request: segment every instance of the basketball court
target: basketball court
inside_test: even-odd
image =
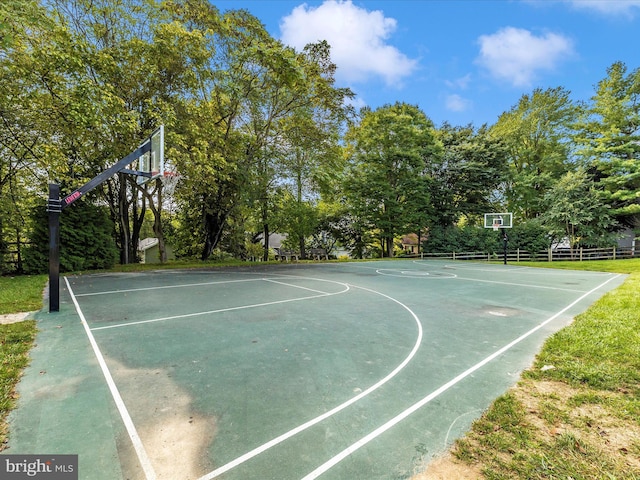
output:
[[[529,365],[544,340],[607,291],[621,284],[624,276],[605,273],[562,271],[459,262],[397,260],[347,263],[290,264],[207,270],[179,270],[70,276],[62,280],[60,312],[38,314],[40,331],[30,364],[19,386],[19,407],[11,415],[9,453],[79,454],[80,479],[109,479],[407,479],[462,434],[490,403],[510,386]]]

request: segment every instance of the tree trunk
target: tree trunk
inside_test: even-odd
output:
[[[144,220],[146,209],[146,200],[143,194],[140,204],[138,202],[138,193],[137,184],[129,176],[128,180],[132,182],[132,202],[131,200],[133,223],[130,236],[129,249],[129,257],[132,263],[139,261],[138,253],[138,249],[140,238],[140,234]]]
[[[162,219],[163,185],[161,179],[156,179],[156,186],[155,192],[157,192],[157,208],[153,198],[153,190],[150,194],[144,186],[142,190],[143,197],[148,199],[148,203],[154,217],[153,229],[154,235],[158,239],[159,257],[159,261],[164,264],[167,260],[167,253],[164,239]]]
[[[270,237],[269,225],[265,222],[263,225],[264,251],[263,249],[263,261],[268,261],[269,257],[269,247],[270,249],[269,242],[269,235]]]
[[[204,221],[205,242],[201,258],[203,261],[209,258],[219,242],[221,237],[224,226],[228,213],[214,214],[205,211],[203,222]]]
[[[388,237],[386,238],[387,256],[388,258],[392,258],[393,256],[393,237]]]
[[[120,264],[129,264],[129,241],[130,237],[129,214],[126,190],[126,186],[125,175],[121,173],[118,174],[119,179],[118,202],[118,219],[120,243]]]

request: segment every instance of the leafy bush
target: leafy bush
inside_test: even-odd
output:
[[[114,230],[113,225],[106,208],[96,206],[88,202],[80,201],[63,211],[60,217],[60,272],[111,268],[116,264],[118,257],[118,251],[112,234]],[[24,253],[24,265],[26,273],[44,273],[48,271],[49,247],[48,214],[45,206],[35,207],[31,217],[31,243]]]
[[[491,229],[487,229],[474,226],[466,225],[462,227],[456,226],[440,227],[436,226],[430,229],[428,238],[424,243],[424,251],[434,253],[469,252],[501,253],[503,247],[502,238],[503,231],[495,232]],[[534,253],[548,248],[550,240],[544,228],[534,220],[517,225],[506,231],[508,235],[508,246],[509,250],[519,249]]]

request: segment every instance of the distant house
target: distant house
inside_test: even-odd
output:
[[[141,263],[147,264],[160,263],[159,246],[159,242],[157,238],[145,238],[139,242],[138,250]],[[170,260],[176,259],[172,248],[165,244],[167,255],[167,259]]]
[[[402,237],[401,242],[403,250],[406,254],[419,254],[420,252],[418,237],[416,233],[410,233]]]
[[[281,249],[282,243],[286,240],[287,236],[286,234],[274,233],[269,234],[269,248],[275,250],[277,253]],[[264,246],[264,241],[262,238],[261,242]]]
[[[622,232],[620,237],[618,240],[618,247],[632,250],[634,254],[637,246],[637,239],[640,237],[636,237],[635,232],[631,228],[627,228]]]

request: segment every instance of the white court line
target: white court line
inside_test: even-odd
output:
[[[503,265],[497,265],[493,268],[477,268],[472,265],[452,264],[446,264],[444,268],[479,271],[498,272],[510,273],[513,272],[518,274],[523,273],[534,275],[574,276],[586,273],[602,276],[611,274],[608,272],[595,271],[585,270],[564,270],[541,267],[522,266],[510,264],[506,270]],[[416,265],[417,264],[428,261],[415,261]]]
[[[512,286],[563,291],[567,291],[573,293],[583,293],[584,290],[571,289],[541,285],[524,284],[520,283],[497,281],[492,280],[476,279],[461,277],[457,274],[449,273],[450,277],[440,276],[433,276],[432,279],[442,279],[444,280],[456,278],[461,280],[497,284]],[[408,275],[395,275],[382,273],[380,270],[394,270],[392,269],[383,269],[367,266],[356,265],[360,268],[375,269],[377,274],[388,276],[392,276],[404,278],[410,278],[414,279],[419,277]],[[511,271],[519,270],[529,268],[527,267],[513,267]],[[427,262],[425,261],[413,261],[413,263],[420,265],[420,262]],[[499,272],[499,269],[489,269],[493,272]],[[472,268],[462,268],[459,270],[472,270]],[[606,273],[606,275],[611,275],[610,273]]]
[[[274,279],[264,278],[264,281],[282,285],[301,289],[305,290],[326,295],[330,295],[329,293],[317,290],[302,286],[287,283],[275,280]]]
[[[481,264],[474,264],[472,263],[467,265],[457,264],[444,264],[441,268],[448,268],[465,270],[487,271],[492,272],[501,271],[506,272],[505,268],[501,269],[502,265],[496,265],[493,267],[487,265],[480,268],[477,267]],[[524,269],[531,268],[529,267],[521,266],[517,266],[510,264],[508,267],[508,271],[518,271]],[[412,264],[423,265],[434,264],[429,260],[413,260]]]
[[[115,290],[80,294],[77,294],[76,297],[94,296],[114,294],[156,290],[203,286],[221,284],[243,282],[252,282],[262,280],[257,278],[250,279],[232,280],[196,283],[176,285],[172,285],[149,287],[130,289]]]
[[[377,269],[376,272],[380,275],[401,278],[408,278],[413,279],[422,278],[432,280],[437,280],[441,279],[446,280],[456,278],[458,275],[447,272],[436,272],[434,271],[430,272],[423,270],[410,270],[388,269]],[[393,272],[391,273],[384,273],[386,272]],[[397,272],[399,273],[392,273]]]
[[[352,285],[352,287],[361,289],[384,297],[396,303],[409,312],[416,322],[418,329],[418,335],[414,347],[406,358],[390,373],[378,382],[354,397],[319,416],[283,434],[260,446],[250,451],[217,469],[199,478],[198,480],[210,480],[234,468],[269,449],[307,429],[343,410],[376,390],[386,383],[403,370],[416,354],[422,341],[423,333],[422,325],[416,314],[407,306],[394,298],[371,289]]]
[[[447,448],[448,444],[448,441],[449,437],[454,425],[456,424],[458,420],[464,417],[472,414],[474,415],[478,413],[478,412],[482,412],[482,409],[477,409],[477,408],[466,412],[456,417],[450,425],[448,429],[443,443],[443,448]]]
[[[369,434],[345,449],[304,477],[302,480],[312,480],[317,478],[321,475],[356,451],[360,448],[384,433],[391,428],[456,384],[482,367],[507,351],[567,311],[585,298],[599,289],[614,279],[620,277],[620,274],[610,278],[590,291],[585,293],[576,300],[548,319],[519,337],[468,369],[390,420]]]
[[[315,295],[291,299],[274,301],[255,304],[232,307],[188,314],[170,316],[146,320],[129,322],[92,328],[92,331],[111,329],[158,322],[207,315],[232,311],[254,308],[286,303],[294,302],[335,295],[344,293],[349,291],[349,285],[342,283],[334,282],[345,286],[344,290],[338,292],[332,293],[321,292],[319,295]]]
[[[497,284],[510,286],[514,286],[530,288],[543,289],[551,290],[564,291],[575,293],[584,293],[584,290],[570,289],[566,288],[556,287],[541,285],[525,284],[510,282],[499,281],[469,278],[457,276],[456,278],[460,280],[475,282]]]
[[[103,356],[92,334],[87,322],[74,294],[67,278],[65,276],[65,281],[75,307],[101,369],[121,417],[123,421],[137,455],[144,472],[147,480],[155,480],[157,477],[150,460],[122,398],[113,379]]]

